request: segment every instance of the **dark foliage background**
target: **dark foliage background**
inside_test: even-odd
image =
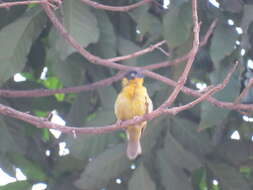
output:
[[[11,176],[15,176],[15,168],[20,168],[28,180],[14,182],[4,186],[0,186],[0,190],[27,190],[40,181],[47,184],[47,189],[54,190],[102,189],[175,190],[183,189],[188,190],[249,190],[253,188],[252,163],[253,152],[252,139],[253,129],[249,119],[238,112],[219,108],[205,102],[174,116],[163,116],[151,121],[142,139],[143,155],[133,162],[128,161],[125,154],[125,136],[122,131],[99,135],[70,135],[62,134],[58,140],[46,129],[39,129],[18,120],[0,116],[0,167]],[[181,57],[191,49],[192,37],[191,0],[171,0],[168,9],[164,9],[160,1],[153,2],[127,12],[112,12],[94,9],[78,0],[64,0],[61,7],[56,12],[70,34],[91,53],[103,58],[110,58],[135,52],[164,39],[168,42],[162,48],[172,55],[168,57],[159,49],[134,59],[122,61],[122,64],[142,66]],[[64,41],[52,25],[39,5],[14,6],[8,9],[0,8],[0,88],[13,90],[46,88],[55,89],[91,83],[115,75],[115,70],[89,63]],[[209,85],[221,83],[235,59],[240,60],[240,65],[225,89],[214,95],[219,100],[233,102],[252,77],[253,67],[248,67],[249,60],[253,59],[253,5],[251,1],[241,0],[220,0],[220,8],[216,8],[207,0],[198,0],[199,19],[202,23],[200,40],[202,39],[213,20],[218,19],[217,25],[207,44],[199,50],[187,83],[188,87],[196,89],[196,83]],[[120,84],[116,83],[111,86],[77,94],[58,94],[54,96],[39,98],[0,98],[1,103],[22,111],[43,117],[53,110],[57,110],[68,125],[79,126],[92,125],[96,126],[110,124],[116,121],[113,111],[115,98],[120,89]],[[172,88],[160,82],[146,78],[145,84],[156,107],[160,105],[171,92]],[[157,72],[172,79],[177,80],[183,70],[185,62],[174,66],[161,69]],[[120,6],[136,2],[133,0],[98,1],[113,6]],[[192,97],[180,94],[174,105],[180,105],[192,101]],[[59,155],[59,142],[65,142],[70,153],[64,156]],[[241,102],[249,104],[253,102],[253,89],[251,88]],[[27,80],[20,82],[14,82],[13,75],[20,72]],[[240,140],[231,139],[231,135],[236,129],[239,133]],[[46,66],[48,70],[45,78],[41,78],[41,73]],[[238,34],[235,27],[240,27],[243,32]],[[115,182],[116,178],[122,179],[120,185]],[[233,25],[228,25],[228,20],[233,20]],[[46,150],[50,150],[50,155],[46,155]],[[218,185],[212,182],[218,180]]]

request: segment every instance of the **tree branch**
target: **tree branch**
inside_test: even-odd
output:
[[[239,104],[239,103],[243,97],[247,94],[249,90],[253,85],[253,78],[251,78],[248,82],[247,86],[244,88],[240,95],[236,98],[235,103],[235,104]]]
[[[160,46],[166,43],[166,40],[164,40],[162,41],[157,43],[148,47],[148,48],[138,51],[135,52],[127,55],[116,57],[108,59],[106,60],[112,62],[117,62],[119,61],[131,59],[142,55],[153,51],[153,50],[158,48]]]
[[[74,48],[84,57],[89,61],[92,63],[105,66],[116,69],[121,70],[125,70],[136,69],[136,67],[132,67],[118,64],[110,61],[108,61],[105,59],[100,58],[96,56],[95,56],[86,50],[69,34],[64,27],[60,22],[54,13],[51,9],[47,4],[44,4],[42,5],[44,10],[55,27],[58,31],[69,44]]]
[[[187,80],[188,76],[196,55],[198,51],[199,45],[199,40],[200,24],[198,23],[197,6],[197,0],[192,0],[192,18],[194,25],[193,31],[194,35],[193,43],[186,66],[183,72],[178,81],[178,83],[177,85],[169,97],[160,107],[165,108],[169,106],[173,103],[180,92],[184,85]]]
[[[179,112],[194,106],[195,105],[206,99],[207,97],[221,89],[225,87],[235,69],[235,66],[228,74],[222,84],[218,85],[217,86],[206,93],[201,95],[198,99],[186,105],[178,107],[171,108],[169,109],[159,108],[150,113],[140,117],[136,117],[130,120],[125,121],[121,122],[116,122],[115,124],[103,126],[95,127],[86,127],[88,126],[77,128],[79,127],[65,126],[64,126],[52,123],[42,118],[31,115],[27,113],[21,112],[7,106],[0,104],[0,113],[3,115],[18,119],[34,125],[35,126],[39,128],[43,128],[54,129],[58,130],[64,133],[85,134],[94,134],[105,133],[117,130],[126,128],[127,126],[136,124],[144,121],[151,120],[163,114],[176,114]]]
[[[218,20],[217,18],[216,18],[209,27],[209,28],[206,33],[203,39],[201,40],[200,45],[200,46],[204,46],[208,41],[211,35],[212,35],[215,28],[217,24]]]
[[[221,108],[233,110],[244,110],[253,111],[253,104],[236,104],[233,102],[226,102],[220,101],[212,97],[209,97],[205,100]],[[170,79],[150,71],[144,70],[143,73],[144,74],[152,78],[160,81],[171,86],[172,86],[176,87],[178,83]],[[194,90],[187,87],[183,87],[182,90],[182,92],[188,95],[195,96],[193,97],[198,97],[202,96],[202,93],[197,90]]]
[[[197,13],[196,0],[192,0],[194,28],[194,35],[193,46],[190,52],[186,56],[183,61],[188,60],[186,68],[180,78],[178,83],[174,81],[153,72],[144,69],[151,69],[160,68],[164,66],[168,66],[168,62],[160,67],[157,66],[158,64],[150,65],[142,68],[127,66],[115,63],[113,59],[111,60],[102,59],[93,55],[87,51],[65,30],[64,26],[60,23],[48,4],[43,4],[43,7],[49,18],[62,36],[72,46],[82,55],[92,63],[109,67],[120,70],[128,70],[137,69],[142,71],[146,75],[157,80],[159,80],[175,87],[174,94],[172,94],[166,103],[171,104],[181,90],[185,93],[198,97],[196,100],[183,106],[168,109],[160,107],[149,114],[116,124],[99,127],[87,127],[79,128],[57,125],[38,117],[25,113],[16,110],[0,104],[0,113],[4,115],[25,121],[38,127],[56,129],[66,133],[71,133],[75,132],[79,134],[89,133],[90,134],[103,133],[119,129],[125,128],[128,126],[147,120],[151,120],[156,117],[163,114],[176,114],[180,111],[182,111],[191,107],[204,100],[206,100],[217,106],[228,109],[239,110],[237,109],[253,110],[253,106],[251,105],[237,104],[229,102],[222,102],[210,97],[210,95],[225,87],[227,81],[226,81],[205,93],[203,94],[197,91],[184,87],[185,82],[187,78],[195,56],[200,45],[204,45],[212,32],[207,32],[203,41],[204,42],[199,44],[199,27]],[[94,83],[89,86],[82,86],[83,88],[78,87],[75,92],[83,90],[90,90],[104,84],[111,84],[113,81],[122,77],[122,76],[116,74],[114,79],[109,78],[98,82],[100,84],[96,86]],[[64,88],[57,91],[44,93],[64,93]],[[210,26],[208,31],[212,31],[216,23],[215,23]],[[124,59],[128,59],[132,58],[131,55],[126,55]],[[123,60],[122,55],[115,60]],[[70,88],[66,88],[65,92],[71,92]],[[132,57],[136,56],[136,51]],[[232,73],[227,75],[230,77]],[[139,52],[147,50],[142,50]]]
[[[141,69],[138,67],[136,67],[121,65],[114,62],[109,59],[103,59],[93,55],[86,50],[70,35],[68,33],[64,27],[57,18],[54,13],[49,6],[45,4],[43,7],[44,10],[48,16],[48,17],[51,21],[58,31],[69,44],[73,47],[83,56],[92,63],[105,66],[116,69],[121,70],[126,70],[124,71],[131,70],[139,70]],[[166,62],[168,61],[159,64],[155,64],[143,67],[141,67],[143,69],[156,69],[181,62],[182,62],[188,59],[190,53],[189,53],[181,58],[180,58],[171,62]],[[214,26],[210,27],[208,31],[211,33],[212,29],[213,31]],[[215,24],[216,23],[212,24],[215,25]],[[203,45],[205,44],[204,42]]]
[[[37,4],[46,4],[50,6],[55,8],[55,6],[49,2],[47,1],[49,0],[30,0],[32,1],[27,0],[29,1],[24,1],[10,2],[0,3],[0,8],[9,8],[13,6],[22,5]]]
[[[83,3],[88,4],[88,5],[93,7],[93,8],[106,10],[110,11],[114,11],[115,13],[115,11],[126,12],[132,9],[134,9],[143,5],[152,1],[153,0],[143,0],[139,2],[135,3],[131,5],[121,6],[117,6],[119,7],[105,5],[89,0],[81,0]]]
[[[229,81],[232,75],[235,71],[238,65],[238,62],[236,62],[236,63],[229,72],[221,84],[219,84],[209,90],[195,100],[185,105],[177,107],[173,107],[171,110],[173,110],[172,113],[174,115],[175,115],[179,112],[190,108],[199,103],[205,100],[213,94],[225,88]],[[170,109],[168,109],[168,113],[169,111]]]
[[[169,66],[175,65],[177,64],[185,61],[190,57],[191,51],[186,54],[182,56],[171,61],[166,61],[159,63],[157,63],[142,67],[143,69],[152,70],[161,68]],[[216,27],[217,23],[217,19],[215,19],[209,27],[203,39],[200,43],[199,46],[201,47],[205,45],[208,41],[208,40],[213,32],[215,27]]]
[[[84,91],[89,91],[97,89],[99,87],[103,87],[111,85],[112,83],[117,81],[121,79],[124,76],[125,72],[120,72],[113,76],[97,82],[95,82],[91,84],[73,87],[58,89],[53,90],[45,89],[25,90],[8,90],[0,89],[0,97],[6,97],[10,98],[19,97],[43,97],[52,95],[60,93],[78,93]]]

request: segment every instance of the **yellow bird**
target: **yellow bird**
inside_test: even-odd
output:
[[[118,96],[116,100],[114,109],[116,117],[117,117],[118,121],[122,121],[131,119],[137,116],[141,116],[147,113],[150,113],[153,109],[153,105],[151,100],[147,92],[147,88],[143,86],[144,79],[144,75],[139,72],[135,71],[130,71],[125,76],[122,81],[122,89]],[[127,139],[128,139],[127,151],[127,155],[130,160],[135,159],[142,151],[140,141],[141,135],[147,124],[146,120],[145,122],[139,123],[135,125],[128,126],[126,130]]]

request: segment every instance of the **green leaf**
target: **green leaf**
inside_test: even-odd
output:
[[[0,31],[0,63],[1,61],[0,68],[0,85],[7,80],[17,72],[21,72],[25,65],[29,51],[33,42],[39,35],[44,28],[46,21],[46,17],[43,12],[39,9],[34,8],[28,11],[22,16],[14,22],[8,25],[1,30]]]
[[[193,170],[192,177],[192,182],[193,184],[195,189],[199,188],[199,190],[203,190],[208,189],[207,184],[207,176],[206,172],[207,173],[205,169],[203,168],[200,168],[196,169],[194,172]]]
[[[121,55],[125,55],[133,53],[137,51],[140,51],[141,49],[141,48],[131,41],[123,38],[119,37],[118,42],[118,50],[120,54]],[[134,59],[128,60],[123,61],[124,65],[125,64],[137,65],[137,58],[132,58]]]
[[[234,190],[239,190],[237,189],[244,190],[249,190],[253,189],[251,187],[246,181],[240,173],[240,171],[235,169],[233,167],[223,163],[217,163],[209,161],[207,164],[209,168],[217,178],[223,189]]]
[[[168,132],[165,138],[164,146],[167,148],[162,151],[164,151],[163,155],[165,156],[167,160],[171,160],[172,163],[176,166],[181,169],[186,169],[191,172],[198,168],[202,167],[201,160],[197,158],[194,154],[190,152],[186,149]]]
[[[98,92],[100,101],[101,103],[100,108],[101,106],[103,110],[107,110],[109,114],[110,113],[113,114],[114,112],[114,103],[116,99],[117,95],[117,93],[114,87],[112,86],[108,86],[105,88],[98,88]],[[105,79],[109,75],[106,75],[107,70],[104,69],[95,65],[89,65],[88,72],[91,73],[96,73],[95,75],[91,75],[90,77],[92,80],[93,81],[97,81]],[[110,121],[114,120],[115,118],[114,116],[110,115],[110,117],[106,118]],[[100,125],[102,124],[100,123],[99,123]],[[107,113],[106,114],[109,116]]]
[[[140,6],[135,9],[132,10],[128,12],[128,13],[134,21],[138,24],[140,20],[141,17],[146,14],[146,11],[147,13],[150,6],[147,4],[146,5]]]
[[[104,109],[98,110],[91,115],[93,116],[88,119],[89,107],[90,102],[86,100],[92,99],[92,92],[84,92],[79,94],[74,102],[66,120],[69,125],[76,126],[80,126],[84,125],[89,126],[91,125],[96,126],[108,124],[112,123],[116,120],[112,109]],[[118,141],[115,134],[104,134],[98,135],[88,134],[84,134],[75,138],[71,135],[67,135],[66,140],[71,155],[80,160],[88,160],[88,158],[93,157],[104,150],[109,144],[117,143]]]
[[[170,3],[170,5],[174,6],[178,6],[184,3],[189,2],[189,0],[171,0]]]
[[[46,88],[51,89],[57,89],[62,88],[62,84],[60,82],[58,78],[54,77],[48,77],[47,79],[42,81],[42,82]]]
[[[75,86],[82,84],[83,84],[84,80],[85,72],[84,59],[81,55],[77,54],[73,54],[69,56],[63,61],[59,60],[57,55],[53,54],[56,53],[55,50],[51,49],[47,57],[47,63],[52,66],[50,67],[53,74],[57,76],[63,85],[64,87]]]
[[[98,26],[100,30],[100,36],[99,40],[95,46],[96,52],[96,54],[103,58],[111,58],[116,56],[117,55],[116,51],[117,53],[116,42],[117,44],[116,38],[116,34],[114,30],[113,26],[107,14],[103,11],[96,10],[95,12],[97,17],[98,25]]]
[[[50,139],[50,134],[49,129],[45,128],[43,128],[42,131],[42,138],[44,142],[48,142]]]
[[[253,20],[253,14],[252,9],[253,11],[253,5],[246,4],[248,5],[244,5],[243,10],[243,14],[240,27],[241,27],[244,32],[243,31],[241,42],[241,47],[247,50],[248,48],[249,50],[251,46],[250,41],[250,32],[248,30]]]
[[[159,50],[155,50],[153,51],[137,58],[138,64],[138,66],[146,66],[151,64],[160,62],[165,61],[169,58],[163,53]]]
[[[67,146],[70,150],[70,154],[77,159],[82,160],[87,160],[90,158],[92,158],[105,150],[110,145],[114,144],[118,141],[115,134],[103,134],[99,135],[87,134],[83,134],[85,135],[77,136],[76,138],[70,135],[67,136],[66,139]]]
[[[81,92],[83,93],[79,93],[76,98],[73,102],[70,109],[68,114],[66,117],[66,122],[69,124],[67,125],[75,126],[79,127],[83,125],[86,117],[87,117],[89,111],[90,101],[92,98],[92,93],[90,92]]]
[[[137,31],[138,29],[140,32],[141,37],[143,38],[143,36],[147,35],[149,37],[148,40],[151,41],[158,39],[161,33],[161,23],[159,19],[153,15],[148,12],[145,12],[145,14],[143,14],[139,20],[137,27]]]
[[[8,152],[14,152],[18,151],[18,147],[17,149],[16,144],[14,140],[12,135],[11,134],[8,129],[8,126],[5,121],[3,117],[1,115],[0,118],[0,145],[1,143],[0,150],[0,154],[3,155],[4,155]]]
[[[179,7],[175,7],[168,12],[163,18],[163,29],[164,37],[167,41],[169,47],[174,48],[179,46],[182,44],[190,37],[192,25],[191,10],[190,4],[188,3],[184,3]]]
[[[197,131],[198,127],[198,124],[193,122],[188,119],[176,118],[174,116],[171,126],[171,133],[174,138],[183,145],[183,147],[189,151],[194,153],[198,155],[203,155],[207,154],[210,150],[211,149],[211,145],[210,143],[211,139],[209,135],[206,131],[199,132]]]
[[[15,181],[17,182],[10,183],[6,185],[2,186],[0,186],[0,190],[27,190],[31,188],[33,186],[27,181]]]
[[[28,178],[29,179],[39,181],[45,181],[47,178],[46,174],[44,172],[40,166],[36,164],[31,161],[26,159],[25,157],[20,154],[16,153],[10,153],[9,156],[10,156],[10,160],[13,162],[16,167],[21,168],[21,169]]]
[[[68,135],[66,141],[70,150],[70,154],[74,156],[76,158],[82,160],[86,160],[89,158],[91,158],[104,151],[106,147],[108,147],[109,144],[113,144],[118,143],[118,139],[116,135],[111,133],[109,134],[94,135],[92,134],[85,134],[81,136],[78,136],[75,138],[70,135]],[[86,126],[96,126],[103,125],[115,122],[115,117],[111,109],[109,110],[100,110],[96,112],[96,117],[86,122]]]
[[[74,158],[71,154],[67,155],[58,160],[57,161],[54,165],[54,167],[52,171],[55,177],[56,176],[60,176],[64,173],[68,172],[72,172],[81,168],[84,166],[83,161],[79,161],[81,160]]]
[[[9,24],[17,19],[21,16],[23,15],[26,10],[26,6],[13,6],[9,9],[1,8],[0,11],[0,30],[5,26]]]
[[[156,187],[154,182],[151,178],[146,168],[145,168],[142,163],[136,170],[132,176],[129,181],[128,188],[130,190],[156,190]]]
[[[217,68],[219,67],[220,61],[231,53],[234,49],[235,42],[238,37],[238,34],[237,34],[235,29],[228,25],[223,24],[219,24],[216,28],[214,32],[213,36],[211,40],[210,55]]]
[[[148,122],[147,126],[142,135],[141,139],[141,143],[142,147],[143,157],[147,156],[145,155],[151,155],[149,156],[154,157],[155,153],[152,150],[152,149],[157,143],[157,139],[160,139],[162,131],[168,129],[168,125],[170,125],[170,123],[166,116],[162,116],[160,117]],[[158,142],[160,142],[159,140]]]
[[[248,150],[251,150],[253,147],[251,142],[247,141],[229,140],[229,141],[223,144],[222,144],[218,147],[216,153],[218,158],[219,156],[221,159],[233,164],[234,165],[238,165],[238,166],[244,163],[246,163],[246,161],[251,159],[253,156],[253,152]],[[236,151],[236,155],[235,153]]]
[[[250,178],[252,173],[252,169],[248,167],[241,167],[240,169],[240,173],[244,176],[247,176],[245,177]]]
[[[201,121],[198,128],[202,129],[215,126],[225,119],[228,115],[230,111],[230,110],[219,108],[208,102],[203,102],[201,105],[201,110],[202,108],[201,115]],[[229,82],[226,87],[222,90],[216,93],[213,97],[214,97],[221,101],[225,101],[230,102],[234,100],[238,95],[240,91],[240,82],[238,79],[238,74],[233,74]],[[212,85],[213,84],[214,85],[222,82],[226,76],[230,67],[226,66],[224,67],[220,67],[220,69],[215,71],[210,75]]]
[[[193,188],[188,178],[188,177],[184,171],[180,169],[171,162],[172,160],[166,158],[165,154],[164,149],[162,149],[158,151],[157,155],[158,155],[155,163],[157,167],[159,174],[161,182],[165,189],[168,190],[193,190]]]
[[[243,3],[241,1],[235,0],[223,0],[222,2],[221,0],[221,5],[223,6],[221,6],[223,9],[232,13],[240,13],[242,11],[243,7]]]
[[[125,153],[125,149],[126,147],[121,144],[116,146],[112,148],[107,150],[98,156],[88,164],[86,168],[81,174],[79,179],[74,182],[75,186],[82,189],[99,189],[106,186],[109,181],[118,176],[129,167],[129,163],[127,160]]]
[[[100,109],[96,112],[96,117],[91,120],[86,122],[86,125],[94,125],[96,126],[101,125],[108,124],[112,123],[116,121],[116,118],[114,114],[113,109],[102,109],[104,108]],[[106,120],[106,124],[105,122]]]
[[[99,36],[99,32],[95,15],[92,13],[88,6],[87,6],[83,3],[80,1],[76,0],[73,0],[69,1],[64,1],[62,5],[63,9],[63,22],[64,26],[70,35],[80,44],[84,47],[87,47],[90,43],[94,43],[98,41]],[[71,54],[76,51],[73,47],[68,44],[56,30],[57,29],[53,28],[49,36],[50,46],[50,47],[55,48],[57,52],[59,52],[60,59],[63,60]]]
[[[57,77],[49,77],[45,80],[42,80],[41,83],[46,87],[49,89],[59,89],[63,87],[61,83]],[[65,96],[64,94],[56,94],[54,95],[58,101],[63,101]]]
[[[16,171],[13,167],[13,165],[7,156],[5,155],[0,154],[0,168],[6,173],[11,176],[15,177],[16,175]]]

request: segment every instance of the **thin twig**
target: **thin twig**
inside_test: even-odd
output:
[[[173,115],[175,115],[179,112],[190,108],[201,102],[205,100],[212,95],[217,92],[225,88],[229,81],[232,75],[235,71],[238,65],[238,61],[232,68],[227,75],[221,84],[219,84],[214,87],[213,87],[207,91],[202,95],[195,100],[185,105],[171,108],[172,109],[169,109],[165,112],[171,113],[172,112]],[[173,111],[169,111],[171,110]]]
[[[97,89],[99,87],[103,87],[111,85],[114,82],[119,80],[124,76],[125,72],[119,72],[119,73],[113,76],[97,82],[95,82],[91,84],[73,87],[58,89],[53,90],[45,89],[25,90],[8,90],[0,89],[0,96],[3,97],[13,98],[16,97],[41,97],[48,96],[60,93],[78,93],[84,91],[89,91]]]
[[[155,48],[159,50],[162,52],[162,53],[168,57],[171,55],[170,53],[166,51],[162,48],[160,47]]]
[[[87,4],[93,7],[93,8],[106,10],[110,11],[114,11],[115,13],[115,11],[126,12],[132,9],[134,9],[143,5],[152,1],[153,0],[143,0],[139,2],[135,3],[131,5],[121,6],[115,7],[117,6],[111,6],[105,5],[89,0],[80,0],[83,2],[86,4]]]
[[[22,5],[37,4],[48,4],[50,6],[54,7],[53,5],[46,0],[35,0],[31,1],[24,1],[10,2],[0,3],[0,8],[9,8],[13,6]]]
[[[244,88],[240,95],[236,98],[235,103],[235,104],[239,104],[239,103],[244,96],[245,98],[245,96],[248,92],[251,87],[252,85],[253,87],[253,78],[251,78],[248,82],[247,86]]]
[[[209,27],[209,28],[206,33],[203,39],[201,40],[200,45],[201,46],[205,46],[203,45],[207,44],[208,41],[211,35],[212,35],[215,28],[217,24],[218,20],[217,18],[216,18]]]
[[[212,97],[209,97],[205,100],[213,104],[218,107],[225,109],[236,110],[244,110],[253,111],[253,104],[236,104],[233,102],[228,102],[220,101]],[[168,78],[147,70],[142,70],[143,74],[148,76],[156,80],[158,80],[170,86],[172,86],[176,87],[178,84],[178,83]],[[187,87],[183,87],[182,90],[183,93],[196,97],[199,97],[203,94],[197,90],[194,90]]]
[[[69,44],[74,48],[83,56],[89,61],[92,63],[109,67],[120,70],[125,70],[136,69],[136,67],[132,67],[118,64],[110,61],[108,61],[105,59],[100,58],[92,54],[86,50],[69,34],[61,23],[56,16],[52,10],[47,4],[44,4],[42,5],[44,10],[55,27],[58,31]]]
[[[86,50],[70,35],[69,34],[64,27],[57,18],[54,13],[49,6],[45,4],[43,7],[44,10],[53,24],[66,41],[88,60],[93,63],[121,70],[129,70],[140,69],[136,67],[127,66],[118,64],[114,62],[106,60],[107,59],[102,59],[90,53]],[[182,62],[188,59],[190,53],[186,54],[188,55],[182,57],[171,62],[164,62],[159,64],[155,64],[143,67],[141,68],[144,69],[156,69],[181,62]],[[207,31],[210,31],[214,28],[212,27]]]
[[[117,62],[119,61],[131,59],[142,55],[153,51],[160,46],[166,43],[166,41],[164,40],[162,41],[150,46],[149,47],[139,51],[137,51],[133,53],[127,55],[111,58],[106,60],[112,62]]]
[[[184,55],[171,61],[166,61],[159,63],[157,63],[142,67],[143,69],[152,70],[157,69],[174,65],[178,65],[176,64],[183,62],[187,60],[191,54],[191,52],[189,52]],[[209,27],[202,41],[201,41],[199,46],[201,47],[205,45],[208,41],[208,40],[213,32],[215,27],[216,27],[217,23],[217,19],[215,19]]]
[[[105,133],[117,130],[126,128],[127,126],[135,124],[146,120],[150,120],[154,118],[163,113],[163,111],[161,110],[154,112],[151,114],[144,115],[143,117],[137,117],[133,119],[121,122],[116,122],[115,124],[103,126],[94,127],[86,126],[81,127],[63,126],[58,124],[52,123],[42,118],[31,115],[27,113],[21,112],[19,111],[4,105],[0,104],[0,113],[3,115],[18,119],[34,125],[35,126],[39,128],[43,128],[54,129],[58,130],[64,133],[73,133],[73,129],[74,130],[76,134],[94,134]]]
[[[180,92],[184,85],[188,77],[188,76],[196,55],[198,51],[199,45],[199,38],[200,24],[198,23],[197,6],[197,0],[192,0],[192,17],[194,25],[193,31],[194,35],[193,43],[187,63],[185,68],[183,72],[178,81],[178,83],[177,85],[169,97],[160,107],[165,108],[171,105],[174,101]]]

